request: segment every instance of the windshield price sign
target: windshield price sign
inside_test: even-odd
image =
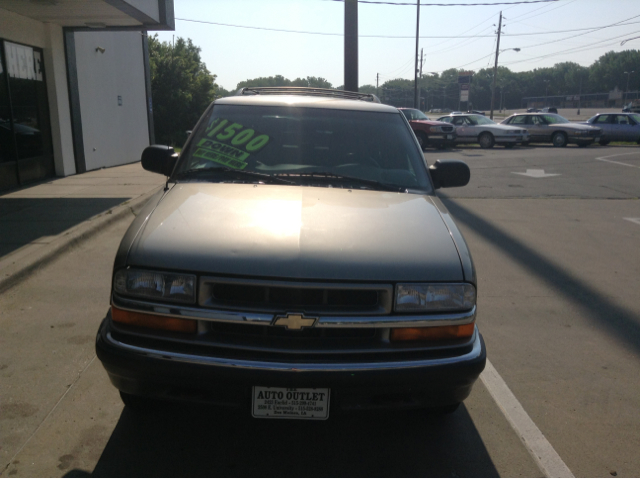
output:
[[[207,128],[205,132],[206,136],[197,143],[197,149],[193,156],[219,163],[231,168],[243,170],[247,165],[246,160],[253,154],[257,153],[267,145],[270,139],[268,135],[261,134],[250,128],[244,128],[242,124],[232,122],[228,119],[216,118]]]
[[[326,388],[272,388],[255,386],[253,390],[252,413],[254,418],[305,419],[323,420],[328,418],[330,390]]]

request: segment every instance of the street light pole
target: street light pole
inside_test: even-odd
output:
[[[627,75],[626,90],[625,88],[624,98],[624,102],[623,107],[625,103],[626,105],[627,94],[628,90],[629,80],[631,74],[635,72],[633,71],[630,72],[625,72],[623,73]]]
[[[550,81],[551,80],[543,80],[546,86],[545,89],[545,105],[548,106],[547,104],[548,102],[548,85]]]

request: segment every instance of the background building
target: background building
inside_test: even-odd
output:
[[[52,176],[66,176],[100,168],[138,161],[143,148],[153,142],[153,124],[147,41],[147,30],[174,30],[173,0],[0,0],[0,191]]]

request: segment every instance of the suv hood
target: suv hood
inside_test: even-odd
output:
[[[176,185],[164,196],[130,246],[126,264],[156,269],[229,275],[327,280],[380,281],[464,281],[460,259],[451,234],[429,196],[368,190],[270,185],[203,183],[182,183]]]

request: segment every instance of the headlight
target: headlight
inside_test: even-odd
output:
[[[195,290],[196,276],[184,274],[167,273],[130,269],[126,269],[117,271],[114,277],[114,289],[117,293],[151,299],[183,303],[195,303]]]
[[[472,309],[476,302],[476,289],[472,284],[464,283],[430,284],[432,283],[404,283],[396,286],[395,312],[421,312],[464,311]]]

